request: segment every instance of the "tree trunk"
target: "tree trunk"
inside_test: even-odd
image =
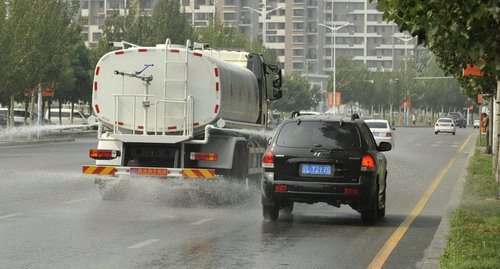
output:
[[[499,181],[498,166],[499,154],[499,148],[500,142],[499,144],[500,139],[499,135],[500,121],[500,82],[497,78],[497,88],[496,97],[494,100],[494,106],[495,106],[494,110],[494,122],[495,126],[494,131],[494,143],[493,152],[494,156],[493,160],[493,172],[495,173],[495,177],[498,183]]]
[[[59,125],[62,125],[62,117],[61,112],[62,114],[61,110],[62,112],[62,103],[63,102],[59,101]],[[62,130],[61,128],[60,130]]]
[[[71,105],[70,124],[73,125],[73,115],[74,107],[74,103],[72,100]]]
[[[9,141],[13,141],[13,137],[14,119],[14,97],[13,94],[10,98],[9,110],[8,115]]]
[[[29,126],[30,126],[28,134],[28,140],[31,141],[32,137],[32,131],[34,123],[34,119],[35,103],[36,100],[35,99],[37,95],[37,88],[34,88],[31,92],[31,96],[30,113],[30,117]]]

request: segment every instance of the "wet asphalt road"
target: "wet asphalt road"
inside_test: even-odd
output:
[[[362,226],[358,213],[346,206],[339,209],[325,204],[296,204],[293,214],[287,215],[281,214],[278,222],[267,222],[262,220],[259,191],[255,186],[246,191],[244,184],[227,182],[200,183],[166,182],[144,179],[133,181],[131,194],[126,201],[102,201],[92,177],[81,175],[81,166],[94,164],[88,157],[88,149],[96,146],[96,140],[89,138],[78,139],[73,143],[8,147],[0,149],[0,253],[0,268],[366,268],[392,234],[409,214],[428,188],[453,157],[458,157],[424,208],[384,263],[384,268],[419,268],[448,203],[449,197],[466,161],[474,139],[469,142],[461,154],[456,153],[474,129],[457,129],[457,135],[440,134],[436,136],[430,128],[399,128],[396,132],[396,148],[386,154],[389,164],[387,203],[386,217],[375,226]]]

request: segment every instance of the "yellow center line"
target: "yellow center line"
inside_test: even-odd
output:
[[[394,232],[377,254],[368,266],[367,268],[370,269],[382,268],[387,259],[399,242],[415,219],[421,212],[425,206],[431,196],[441,181],[450,169],[473,135],[472,133],[462,145],[455,156],[450,160],[446,166],[440,173],[436,179],[434,180],[420,200],[411,212],[401,224]]]

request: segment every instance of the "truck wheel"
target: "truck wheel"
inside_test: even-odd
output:
[[[124,200],[128,190],[128,185],[127,183],[118,181],[119,182],[109,183],[105,183],[103,182],[98,184],[100,193],[102,200],[107,201],[122,201]]]
[[[373,225],[376,223],[378,216],[379,207],[378,182],[374,193],[370,196],[368,201],[364,208],[361,211],[361,219],[363,224],[368,225]]]
[[[244,180],[248,175],[248,153],[247,155],[248,150],[246,146],[242,143],[238,143],[240,144],[236,144],[233,156],[233,161],[232,168],[230,172],[230,177],[236,179]]]
[[[279,215],[279,208],[277,205],[271,206],[267,206],[263,205],[262,207],[263,211],[263,216],[265,220],[275,221],[278,219]]]

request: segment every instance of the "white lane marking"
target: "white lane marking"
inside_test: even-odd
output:
[[[422,144],[418,143],[414,145],[418,146],[422,146]]]
[[[77,199],[79,200],[74,200],[63,203],[65,204],[72,204],[84,201],[87,199]]]
[[[451,147],[459,147],[459,145],[451,145]]]
[[[431,144],[432,147],[439,147],[441,145],[437,144]]]
[[[22,215],[21,213],[12,213],[14,214],[3,215],[5,216],[0,216],[0,219],[4,219],[17,216]]]
[[[202,219],[198,221],[191,223],[191,225],[200,225],[202,224],[210,221],[214,219],[212,218],[206,218]]]
[[[132,249],[136,249],[141,248],[154,243],[160,240],[158,239],[151,239],[144,241],[130,246],[126,248]]]

